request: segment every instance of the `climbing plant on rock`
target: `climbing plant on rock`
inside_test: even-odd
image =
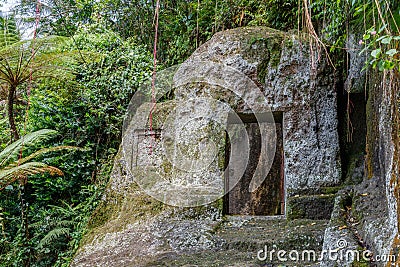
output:
[[[367,31],[363,36],[363,40],[360,40],[359,44],[364,46],[364,47],[360,54],[367,52],[369,53],[369,58],[367,61],[366,67],[370,66],[375,69],[376,67],[380,71],[389,70],[393,70],[400,71],[400,31],[398,35],[393,34],[389,31],[385,31],[386,25],[377,30],[373,27],[367,30]]]

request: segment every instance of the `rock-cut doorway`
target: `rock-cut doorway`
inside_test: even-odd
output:
[[[231,144],[228,135],[226,139],[225,160],[226,164],[225,189],[231,188],[224,198],[224,213],[228,215],[271,216],[281,215],[285,214],[285,204],[284,159],[282,125],[282,112],[274,112],[274,121],[267,122],[257,121],[257,117],[253,114],[238,114],[241,121],[244,125],[248,136],[249,144],[249,155],[248,160],[244,157],[236,157],[230,160],[231,150],[236,151],[239,149],[234,147],[237,144]],[[265,170],[265,179],[259,187],[252,193],[249,187],[256,171],[257,165],[263,161],[267,155],[265,150],[269,148],[274,145],[276,150],[271,169],[267,173]],[[267,135],[267,128],[269,123],[275,123],[276,133],[276,140],[275,144],[272,141],[263,148],[261,144],[261,135]],[[238,181],[229,176],[232,171],[228,168],[235,168],[235,165],[246,166],[243,175]],[[237,122],[228,120],[228,126]],[[266,138],[267,144],[270,140]],[[248,162],[239,162],[244,160]]]

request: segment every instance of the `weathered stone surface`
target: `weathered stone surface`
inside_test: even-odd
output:
[[[397,97],[396,93],[399,89],[399,82],[398,78],[373,71],[368,78],[368,89],[369,96],[367,106],[367,154],[365,160],[365,173],[361,184],[349,187],[346,194],[351,207],[345,214],[340,214],[339,210],[344,208],[339,199],[335,202],[335,206],[330,225],[325,234],[324,248],[333,246],[336,239],[345,232],[352,245],[358,244],[358,248],[371,250],[374,256],[385,257],[392,260],[393,256],[398,257],[399,246],[398,239],[398,197],[396,193],[399,176],[399,144],[397,135],[399,131],[397,112],[393,107]],[[374,262],[374,266],[389,266],[389,260]],[[334,266],[330,261],[323,261],[320,266]],[[352,261],[348,261],[342,266],[350,266]],[[390,266],[398,266],[398,260],[395,265]],[[355,175],[355,172],[349,174]]]
[[[286,185],[288,189],[294,189],[337,185],[340,179],[340,168],[339,147],[337,127],[336,96],[332,71],[323,61],[318,64],[317,70],[313,70],[310,57],[310,50],[306,40],[302,40],[292,34],[287,34],[274,30],[260,27],[239,29],[218,33],[208,42],[198,49],[186,62],[188,70],[192,61],[196,72],[196,61],[208,61],[215,62],[235,68],[245,74],[255,82],[263,92],[271,111],[283,111],[284,148],[285,154],[285,173]],[[192,98],[199,95],[222,99],[238,112],[250,112],[249,107],[241,104],[231,91],[211,88],[195,87],[179,87],[176,91],[176,98],[180,100]],[[236,83],[237,76],[224,76],[228,89],[234,90],[228,86]],[[245,98],[251,99],[252,90],[248,90]],[[183,73],[188,76],[189,70]]]
[[[284,198],[282,158],[283,147],[282,146],[282,131],[280,123],[276,123],[276,142],[267,142],[266,146],[270,145],[270,149],[276,148],[274,162],[267,176],[261,176],[255,177],[256,168],[259,166],[259,161],[266,164],[267,160],[268,154],[261,152],[266,150],[262,146],[260,134],[268,134],[271,130],[267,123],[249,123],[245,125],[248,133],[250,150],[248,162],[246,170],[239,181],[226,176],[226,184],[234,183],[228,187],[231,188],[225,198],[226,204],[226,214],[233,215],[280,215],[284,214]],[[243,161],[242,157],[236,157],[233,154],[229,159],[229,164],[227,172],[235,171],[235,168]],[[251,192],[249,188],[253,180],[266,178],[255,191]],[[242,144],[244,142],[236,142],[231,140],[230,144],[232,151],[241,151],[234,146]],[[269,168],[260,164],[261,168]]]
[[[347,223],[345,213],[351,203],[350,189],[345,189],[340,192],[336,198],[334,207],[329,224],[325,231],[323,250],[328,252],[331,251],[335,252],[330,255],[327,253],[321,260],[320,266],[327,267],[345,266],[350,267],[355,262],[364,262],[361,254],[358,258],[351,255],[347,257],[347,252],[356,252],[361,250],[355,237],[351,230],[351,228],[347,227]]]
[[[369,52],[368,51],[360,55],[360,51],[363,47],[359,44],[359,40],[362,40],[363,34],[359,33],[355,33],[354,29],[352,29],[347,39],[346,44],[346,48],[348,52],[349,65],[348,63],[349,68],[347,71],[348,74],[344,85],[347,92],[356,93],[361,93],[365,91],[366,73],[364,69],[367,56]]]
[[[317,220],[326,219],[330,219],[334,204],[335,194],[330,194],[326,195],[322,194],[323,195],[313,195],[299,196],[289,197],[287,200],[287,215],[288,219],[295,219],[304,218]]]
[[[146,125],[147,116],[134,116],[125,129],[125,137],[105,194],[89,225],[89,231],[83,240],[71,266],[153,266],[162,259],[202,252],[223,249],[226,239],[216,233],[219,226],[224,221],[222,200],[214,197],[224,193],[224,152],[225,134],[223,126],[212,127],[214,121],[222,121],[222,126],[230,111],[241,113],[255,113],[282,112],[285,187],[287,191],[312,192],[327,186],[336,186],[340,181],[340,166],[336,106],[336,96],[331,68],[323,60],[315,64],[317,68],[313,69],[307,40],[290,33],[286,33],[263,27],[230,30],[216,34],[211,40],[199,48],[177,71],[174,78],[175,88],[175,100],[158,105],[154,117],[155,126],[163,129],[157,138],[133,130],[136,125]],[[182,152],[187,153],[188,157],[181,157],[181,169],[174,168],[170,158],[164,156],[170,145],[181,147]],[[206,193],[215,201],[203,207],[191,208],[174,208],[160,202],[176,204],[170,201],[207,202],[203,197]],[[187,128],[176,142],[168,143],[168,131],[165,122],[169,120],[174,127],[169,133],[176,134],[176,129]],[[202,114],[209,119],[192,124],[193,114]],[[199,161],[206,153],[205,159],[213,158],[204,169]],[[206,184],[209,191],[192,194],[197,185],[200,191]],[[322,238],[309,240],[321,248]],[[162,199],[149,197],[155,192],[164,194]],[[294,230],[292,239],[297,240],[302,236]],[[216,99],[205,104],[197,105],[203,99]],[[193,166],[199,169],[189,173],[184,171],[187,167],[193,171]],[[254,233],[262,235],[267,229],[260,229]],[[148,112],[150,105],[136,112]],[[196,104],[190,106],[180,105],[191,101]],[[208,151],[212,151],[216,157],[208,157]],[[208,146],[210,139],[214,142],[215,146]],[[171,191],[169,184],[178,185]],[[196,150],[204,143],[204,149]]]
[[[367,119],[369,130],[367,142],[371,146],[368,148],[371,153],[367,159],[368,176],[372,175],[376,179],[375,183],[383,185],[382,191],[385,192],[385,197],[379,198],[371,198],[370,205],[376,206],[377,205],[382,206],[382,211],[387,209],[387,213],[375,211],[384,218],[381,222],[375,220],[376,216],[369,216],[365,219],[364,230],[364,234],[369,239],[377,254],[384,255],[388,255],[399,249],[399,245],[395,242],[399,232],[398,219],[399,209],[398,211],[399,198],[397,193],[400,175],[399,160],[399,155],[400,144],[398,134],[400,132],[399,125],[399,110],[396,111],[393,107],[396,107],[395,102],[399,100],[398,92],[400,92],[400,80],[398,76],[384,76],[384,74],[375,74],[370,77],[370,86],[369,90],[370,94],[369,102],[374,102],[371,109],[367,111]],[[378,224],[386,230],[382,231],[372,230]],[[374,165],[372,173],[370,168],[371,164]],[[372,85],[379,86],[379,90]]]
[[[246,266],[250,267],[273,266],[318,266],[318,257],[321,251],[325,227],[327,226],[327,221],[323,220],[300,220],[288,221],[284,219],[269,219],[254,217],[238,216],[240,217],[230,217],[225,221],[219,225],[215,232],[215,236],[217,236],[223,240],[223,244],[220,248],[208,251],[204,251],[197,253],[182,255],[166,255],[164,258],[148,263],[147,266],[196,266],[200,267],[219,266],[230,267],[234,266],[241,267]],[[298,261],[290,260],[288,255],[291,250],[298,250],[300,254]],[[277,250],[287,250],[286,261],[279,260],[277,256]],[[303,250],[306,251],[315,251],[316,257],[311,257],[308,261],[308,257],[302,258],[301,254]],[[264,253],[265,249],[267,252],[266,260]]]

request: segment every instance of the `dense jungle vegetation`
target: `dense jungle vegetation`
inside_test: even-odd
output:
[[[52,0],[44,1],[38,6],[36,0],[22,0],[8,13],[3,13],[0,19],[0,181],[0,266],[68,266],[83,234],[91,213],[100,199],[112,167],[112,163],[120,142],[124,114],[130,99],[140,85],[152,75],[156,0],[70,0],[66,1]],[[198,47],[218,31],[249,25],[264,25],[281,30],[310,33],[316,43],[328,50],[335,65],[346,75],[346,42],[351,31],[359,34],[359,52],[366,55],[366,68],[374,68],[399,74],[400,5],[398,0],[187,0],[160,0],[159,37],[157,44],[158,70],[183,62]],[[27,39],[26,34],[34,30],[38,36],[34,39]]]

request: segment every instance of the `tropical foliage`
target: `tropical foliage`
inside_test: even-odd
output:
[[[30,40],[26,33],[32,32],[39,14],[36,0],[20,0],[8,17],[0,17],[0,124],[0,213],[0,266],[68,266],[84,232],[86,224],[102,193],[120,142],[124,114],[131,97],[143,82],[150,77],[153,69],[153,57],[156,0],[129,0],[57,0],[41,1],[39,22],[37,30],[38,38]],[[360,56],[366,55],[366,66],[386,71],[399,72],[399,40],[400,6],[397,0],[205,0],[160,0],[159,37],[157,45],[158,70],[181,62],[217,31],[248,25],[263,25],[292,32],[313,31],[332,54],[332,58],[343,79],[346,75],[346,51],[350,33],[358,34]],[[78,153],[70,151],[73,146],[83,148]],[[305,20],[306,14],[311,18],[308,24]]]
[[[51,51],[51,48],[64,39],[58,37],[54,37],[31,41],[19,41],[0,48],[0,86],[5,93],[5,97],[7,102],[7,110],[12,139],[19,140],[19,131],[16,126],[14,104],[17,102],[27,105],[26,101],[22,100],[21,95],[30,91],[33,81],[47,77],[63,77],[60,72],[62,68],[59,64],[64,64],[67,59],[64,54],[57,51]]]
[[[19,31],[17,27],[15,18],[11,16],[12,17],[0,17],[0,48],[5,47],[19,41],[20,40],[20,36]]]
[[[73,148],[71,147],[57,147],[41,149],[27,156],[18,158],[18,156],[23,152],[22,149],[31,146],[36,143],[42,142],[52,135],[56,134],[56,131],[48,130],[41,130],[25,135],[23,138],[16,141],[5,148],[0,154],[0,190],[1,190],[20,179],[20,183],[24,183],[27,177],[35,174],[48,172],[53,175],[63,175],[62,171],[55,167],[50,166],[44,163],[38,162],[32,162],[33,159],[46,153],[56,151],[62,149]]]
[[[63,172],[59,169],[42,162],[34,161],[34,159],[39,158],[48,153],[63,150],[67,150],[76,149],[76,147],[64,146],[59,146],[48,148],[42,148],[34,152],[30,152],[29,155],[25,155],[24,151],[37,145],[55,135],[58,132],[51,130],[44,129],[26,135],[6,147],[0,154],[0,192],[6,188],[9,190],[13,190],[12,184],[18,183],[20,214],[20,218],[23,232],[23,237],[21,240],[21,244],[25,247],[27,247],[31,236],[29,227],[28,208],[29,190],[25,189],[28,183],[28,177],[40,174],[47,173],[51,176],[62,176]],[[27,250],[23,258],[21,258],[21,263],[25,266],[29,266],[30,262],[31,250]],[[7,239],[5,232],[5,218],[2,217],[3,238]]]

